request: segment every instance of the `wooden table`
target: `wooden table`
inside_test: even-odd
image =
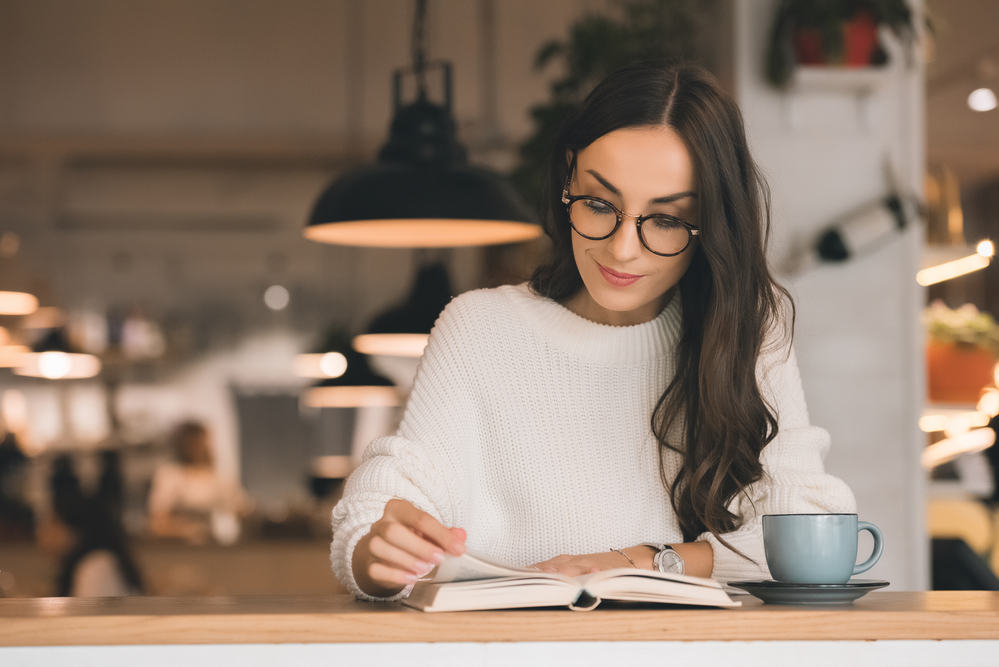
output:
[[[185,665],[257,664],[332,665],[358,660],[370,665],[431,661],[435,664],[546,664],[551,661],[610,666],[631,658],[661,664],[711,657],[746,664],[883,665],[999,665],[999,592],[874,592],[852,604],[820,607],[766,605],[742,595],[743,607],[735,609],[664,608],[624,606],[582,612],[554,609],[426,614],[397,605],[363,603],[346,596],[316,597],[74,599],[70,598],[0,599],[0,665],[62,664],[71,650],[73,665],[158,664]]]

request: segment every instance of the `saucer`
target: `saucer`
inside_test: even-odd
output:
[[[784,583],[771,580],[739,581],[728,582],[729,586],[744,590],[767,603],[780,604],[810,605],[849,604],[871,591],[889,586],[889,581],[877,580],[853,579],[845,584],[800,584]]]

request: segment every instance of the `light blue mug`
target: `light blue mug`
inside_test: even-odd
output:
[[[867,571],[877,563],[883,551],[883,538],[880,530],[872,523],[858,521],[857,514],[783,514],[763,516],[763,531],[766,559],[773,579],[780,582],[802,584],[846,584],[853,575]],[[861,564],[856,564],[859,531],[867,530],[875,540],[872,555]]]

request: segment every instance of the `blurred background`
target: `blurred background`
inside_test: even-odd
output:
[[[163,3],[116,0],[0,0],[0,546],[0,597],[88,594],[216,595],[339,592],[328,563],[331,507],[367,442],[397,425],[429,326],[452,294],[526,279],[545,246],[536,226],[539,174],[553,126],[603,75],[628,60],[652,57],[686,58],[706,65],[741,103],[753,147],[773,190],[773,267],[797,299],[796,347],[813,421],[833,434],[827,468],[854,488],[861,518],[881,526],[888,547],[870,577],[889,579],[894,590],[993,586],[999,557],[995,473],[996,357],[999,352],[999,277],[988,242],[999,239],[999,61],[999,4],[991,0],[902,1],[805,0],[179,0]],[[496,199],[483,213],[436,209],[430,186],[408,189],[430,163],[442,173],[475,174],[476,200]],[[400,227],[351,228],[351,221],[386,218],[467,221],[400,234]],[[475,219],[510,222],[500,230]]]

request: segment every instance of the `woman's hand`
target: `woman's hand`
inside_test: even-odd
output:
[[[353,553],[352,567],[355,580],[362,591],[376,597],[390,597],[443,561],[445,553],[458,557],[465,552],[466,532],[460,528],[446,528],[432,516],[400,498],[388,501],[381,519],[373,524],[369,533],[358,541]]]
[[[579,555],[562,555],[534,565],[532,567],[545,572],[553,572],[572,577],[617,568],[631,568],[637,565],[637,555],[628,554],[636,563],[630,562],[627,557],[616,551]],[[642,547],[636,547],[645,551],[650,551]],[[627,549],[626,553],[633,549]]]

